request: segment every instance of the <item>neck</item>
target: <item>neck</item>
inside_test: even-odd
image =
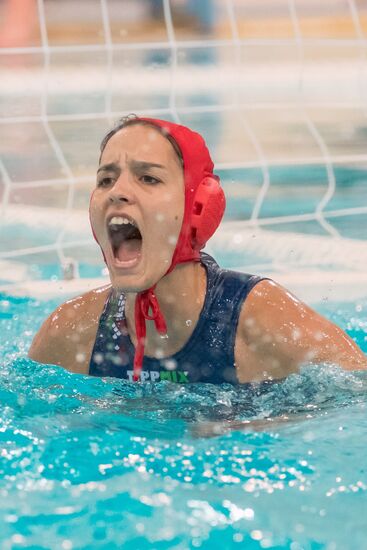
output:
[[[145,355],[162,357],[171,355],[182,348],[192,333],[195,327],[205,300],[206,288],[206,270],[199,262],[189,262],[177,265],[173,271],[161,279],[156,285],[155,292],[161,311],[165,318],[167,326],[167,337],[162,338],[157,332],[153,321],[146,321],[147,332],[145,350]],[[135,318],[134,313],[136,293],[126,293],[126,299],[125,312],[129,334],[132,340],[136,346]]]

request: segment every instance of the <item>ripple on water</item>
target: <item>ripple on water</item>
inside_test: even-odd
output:
[[[61,548],[236,548],[362,548],[365,543],[365,518],[367,514],[367,475],[364,457],[367,431],[367,373],[345,372],[334,366],[310,366],[280,382],[242,387],[201,385],[182,386],[167,383],[139,385],[111,379],[103,380],[71,374],[60,368],[39,365],[23,357],[36,322],[28,319],[41,307],[33,301],[16,301],[7,308],[9,315],[1,318],[3,359],[0,381],[0,436],[1,442],[0,481],[0,539],[2,548],[28,547]],[[363,340],[367,329],[353,318],[352,327]]]

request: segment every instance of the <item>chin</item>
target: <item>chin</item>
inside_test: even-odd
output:
[[[118,274],[110,271],[110,278],[112,286],[114,289],[128,293],[135,293],[140,292],[149,288],[149,283],[146,282],[144,277],[138,275],[130,274]]]
[[[137,293],[146,290],[158,282],[159,279],[153,278],[155,277],[150,277],[143,273],[117,273],[113,270],[110,270],[110,278],[112,286],[114,289],[122,291],[126,293]]]
[[[165,271],[157,273],[147,273],[146,271],[133,273],[126,273],[117,272],[112,269],[109,270],[111,283],[113,288],[127,293],[136,293],[144,291],[156,285],[165,275],[168,268]]]

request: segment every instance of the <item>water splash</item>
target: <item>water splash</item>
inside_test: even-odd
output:
[[[346,372],[333,365],[308,366],[283,381],[243,386],[177,385],[168,382],[139,384],[113,379],[101,379],[72,374],[58,367],[40,365],[23,358],[36,324],[45,314],[35,302],[13,300],[0,321],[2,354],[0,373],[0,539],[2,548],[11,549],[20,546],[54,548],[131,547],[146,548],[212,548],[218,545],[224,548],[331,548],[346,550],[363,547],[365,540],[365,519],[367,512],[367,481],[364,457],[367,432],[367,378],[365,372]],[[360,338],[365,338],[366,330],[354,320]]]

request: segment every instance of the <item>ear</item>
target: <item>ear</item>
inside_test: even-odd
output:
[[[191,217],[191,235],[192,245],[194,249],[198,250],[202,249],[210,238],[214,233],[221,222],[225,209],[226,204],[224,192],[220,185],[219,180],[216,176],[208,176],[202,180],[197,189],[195,195]]]

